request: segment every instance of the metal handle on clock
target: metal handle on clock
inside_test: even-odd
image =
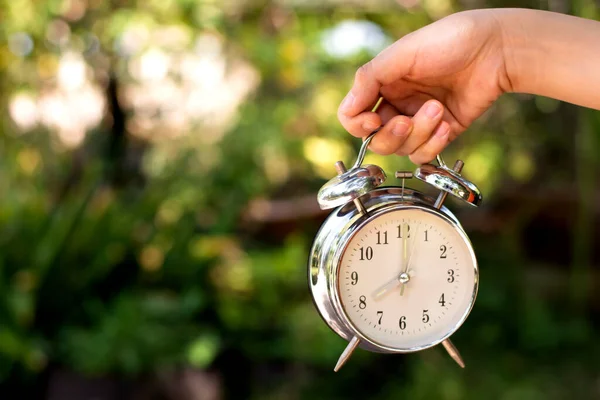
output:
[[[367,212],[360,199],[360,197],[381,185],[385,181],[386,176],[383,170],[379,167],[375,165],[366,165],[362,166],[367,149],[373,137],[382,128],[380,127],[373,131],[363,142],[361,146],[354,165],[348,170],[342,161],[338,161],[334,164],[338,175],[328,181],[320,190],[317,196],[318,202],[321,209],[328,209],[340,206],[352,200],[361,214],[365,215]],[[381,96],[372,111],[375,112],[384,99]]]

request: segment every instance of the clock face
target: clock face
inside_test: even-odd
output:
[[[477,291],[477,277],[475,257],[470,244],[457,228],[445,219],[423,209],[414,207],[387,212],[368,222],[351,238],[341,259],[338,274],[339,297],[346,315],[357,330],[365,337],[376,344],[397,351],[410,351],[429,347],[451,334],[460,326],[471,309]]]

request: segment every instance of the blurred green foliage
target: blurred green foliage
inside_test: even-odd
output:
[[[345,344],[320,321],[307,290],[306,260],[311,240],[324,216],[314,208],[316,191],[332,173],[336,159],[352,160],[359,144],[340,127],[335,114],[357,67],[399,37],[445,15],[468,7],[503,6],[542,6],[595,19],[600,14],[592,0],[528,4],[434,1],[186,1],[13,0],[1,3],[0,80],[2,115],[0,150],[0,379],[6,387],[44,385],[46,373],[65,368],[87,377],[114,376],[129,379],[182,365],[218,372],[229,398],[426,398],[579,399],[600,397],[599,297],[594,293],[598,288],[597,181],[600,122],[599,114],[540,97],[505,96],[446,152],[446,157],[466,160],[466,174],[482,188],[487,204],[478,211],[457,209],[476,245],[482,277],[477,306],[455,339],[469,367],[462,372],[438,348],[407,356],[384,356],[358,352],[338,375],[330,371]],[[348,21],[369,32],[364,44],[342,53],[326,45]],[[389,171],[410,167],[409,160],[368,154],[368,159]]]

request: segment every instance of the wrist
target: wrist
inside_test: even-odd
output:
[[[500,85],[503,92],[526,93],[536,93],[536,88],[541,77],[540,62],[544,52],[541,48],[539,41],[532,40],[533,35],[529,32],[535,32],[535,22],[532,14],[537,11],[520,9],[498,9],[493,11],[498,24],[499,34],[501,38],[501,47],[504,63],[504,70],[500,77]]]

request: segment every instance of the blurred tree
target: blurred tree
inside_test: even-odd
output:
[[[295,1],[188,1],[11,0],[0,5],[0,100],[3,114],[0,139],[0,393],[17,388],[21,394],[46,396],[73,372],[84,379],[107,378],[135,382],[147,388],[157,382],[163,397],[193,396],[173,392],[173,382],[198,381],[205,394],[220,384],[224,396],[235,398],[388,398],[401,395],[417,398],[598,398],[600,347],[593,338],[598,335],[599,288],[597,181],[600,120],[597,113],[542,98],[507,95],[447,151],[447,158],[465,158],[466,172],[485,192],[486,204],[480,211],[458,212],[476,244],[483,275],[477,307],[456,338],[470,368],[459,372],[437,349],[397,358],[358,353],[339,375],[330,372],[344,343],[319,320],[306,289],[306,258],[312,237],[325,215],[316,208],[315,194],[337,159],[352,160],[359,144],[338,125],[336,109],[352,81],[356,68],[397,38],[436,19],[465,8],[493,6],[542,6],[537,3],[359,0]],[[591,0],[543,3],[549,9],[597,18],[598,10]],[[411,167],[407,159],[369,155],[367,159],[389,170]],[[212,371],[214,375],[167,373],[183,367]],[[152,393],[124,388],[147,399]]]

